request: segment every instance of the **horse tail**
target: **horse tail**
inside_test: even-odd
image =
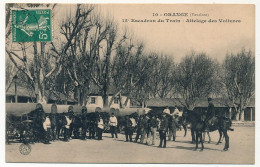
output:
[[[227,130],[234,131],[234,129],[229,127]]]

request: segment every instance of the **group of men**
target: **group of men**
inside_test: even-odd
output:
[[[159,115],[146,113],[145,115],[140,115],[137,119],[132,116],[125,116],[124,125],[124,129],[126,140],[126,142],[133,142],[131,141],[138,142],[139,139],[141,144],[153,145],[155,144],[156,132],[159,131],[160,141],[159,147],[166,147],[166,135],[168,132],[168,140],[176,141],[176,132],[179,126],[178,119],[181,113],[176,106],[174,111],[170,113],[169,107],[166,107],[163,112]],[[73,132],[74,137],[81,136],[81,139],[85,140],[87,136],[86,133],[89,132],[89,137],[94,139],[97,137],[98,140],[102,140],[102,134],[104,130],[105,124],[103,119],[99,112],[100,111],[96,111],[93,118],[87,120],[87,108],[85,107],[82,108],[82,112],[77,118],[81,120],[76,120],[72,107],[68,107],[68,112],[64,114],[64,122],[63,127],[64,137],[64,141],[68,141],[71,137]],[[43,128],[45,131],[44,135],[54,135],[54,132],[52,132],[54,122],[56,126],[58,124],[57,119],[53,121],[53,117],[49,116],[49,122],[47,116],[43,122]],[[114,137],[118,138],[117,132],[118,124],[117,117],[112,112],[109,118],[108,124],[110,127],[111,137],[114,138]],[[211,99],[207,99],[209,100],[209,105],[206,120],[206,130],[211,123],[211,119],[214,115],[214,106]],[[39,113],[44,113],[42,106],[36,109],[42,112],[36,112]],[[136,135],[133,140],[133,134],[136,130]],[[47,137],[45,137],[45,142],[49,143],[49,141],[46,142]],[[78,131],[81,127],[81,132]]]
[[[160,142],[159,147],[164,148],[166,147],[166,135],[168,132],[168,140],[174,139],[172,140],[175,141],[176,137],[176,133],[178,126],[178,114],[162,112],[162,114],[161,115],[151,114],[140,115],[137,121],[137,124],[135,119],[134,118],[130,116],[126,116],[125,123],[125,132],[126,142],[131,142],[134,140],[135,143],[137,143],[139,139],[141,144],[151,145],[155,145],[156,133],[158,130],[159,132],[160,138]],[[136,128],[136,135],[134,139],[132,139],[133,133]]]

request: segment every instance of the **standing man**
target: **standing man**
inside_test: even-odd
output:
[[[117,119],[114,114],[115,113],[112,113],[110,118],[109,119],[110,130],[111,132],[112,138],[114,138],[114,133],[115,135],[115,137],[118,138],[117,133],[117,123],[118,125]]]
[[[137,142],[139,138],[142,133],[142,128],[143,130],[142,125],[142,121],[143,117],[144,116],[140,115],[138,120],[137,127],[137,133],[135,138],[135,142]]]
[[[86,140],[87,126],[87,109],[84,105],[82,108],[81,120],[82,124],[82,131],[81,138],[82,140]]]
[[[166,132],[168,128],[168,121],[166,117],[166,112],[165,114],[163,111],[162,116],[160,120],[159,135],[160,133],[160,145],[158,147],[162,148],[162,143],[164,142],[163,148],[166,148]]]
[[[130,142],[132,142],[132,133],[133,135],[132,128],[132,121],[130,120],[128,114],[126,117],[125,127],[125,131],[126,141],[127,143],[130,139]]]
[[[152,118],[150,120],[150,129],[148,137],[150,142],[152,139],[152,145],[156,144],[155,143],[155,137],[157,129],[158,123],[156,119],[155,115],[152,115]]]
[[[148,115],[144,115],[144,118],[142,120],[142,126],[143,130],[142,130],[140,143],[143,144],[144,144],[144,140],[146,137],[146,145],[147,143],[149,128],[149,119]]]
[[[168,124],[169,134],[168,139],[170,142],[171,138],[172,137],[173,137],[173,141],[175,141],[176,137],[176,132],[178,124],[177,121],[177,115],[173,115],[169,117]]]
[[[97,124],[97,132],[98,140],[102,140],[102,135],[104,127],[104,123],[102,118],[99,114]]]
[[[215,110],[214,105],[212,101],[212,98],[208,98],[208,106],[206,116],[206,120],[205,122],[206,126],[205,131],[207,132],[211,131],[209,129],[209,126],[213,124],[213,118],[215,115]]]
[[[71,123],[69,127],[69,139],[73,138],[72,137],[72,135],[74,128],[74,118],[75,114],[74,116],[73,106],[69,106],[68,111],[68,116],[71,121]]]

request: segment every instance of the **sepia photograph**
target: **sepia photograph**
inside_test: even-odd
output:
[[[5,163],[75,163],[98,164],[255,164],[255,11],[255,4],[127,4],[111,3],[107,4],[83,3],[5,3],[5,68],[5,108]]]

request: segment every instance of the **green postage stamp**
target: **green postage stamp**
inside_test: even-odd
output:
[[[27,9],[19,10],[13,9],[12,12],[12,41],[15,42],[39,42],[52,41],[52,30],[51,19],[52,13],[51,9]]]

